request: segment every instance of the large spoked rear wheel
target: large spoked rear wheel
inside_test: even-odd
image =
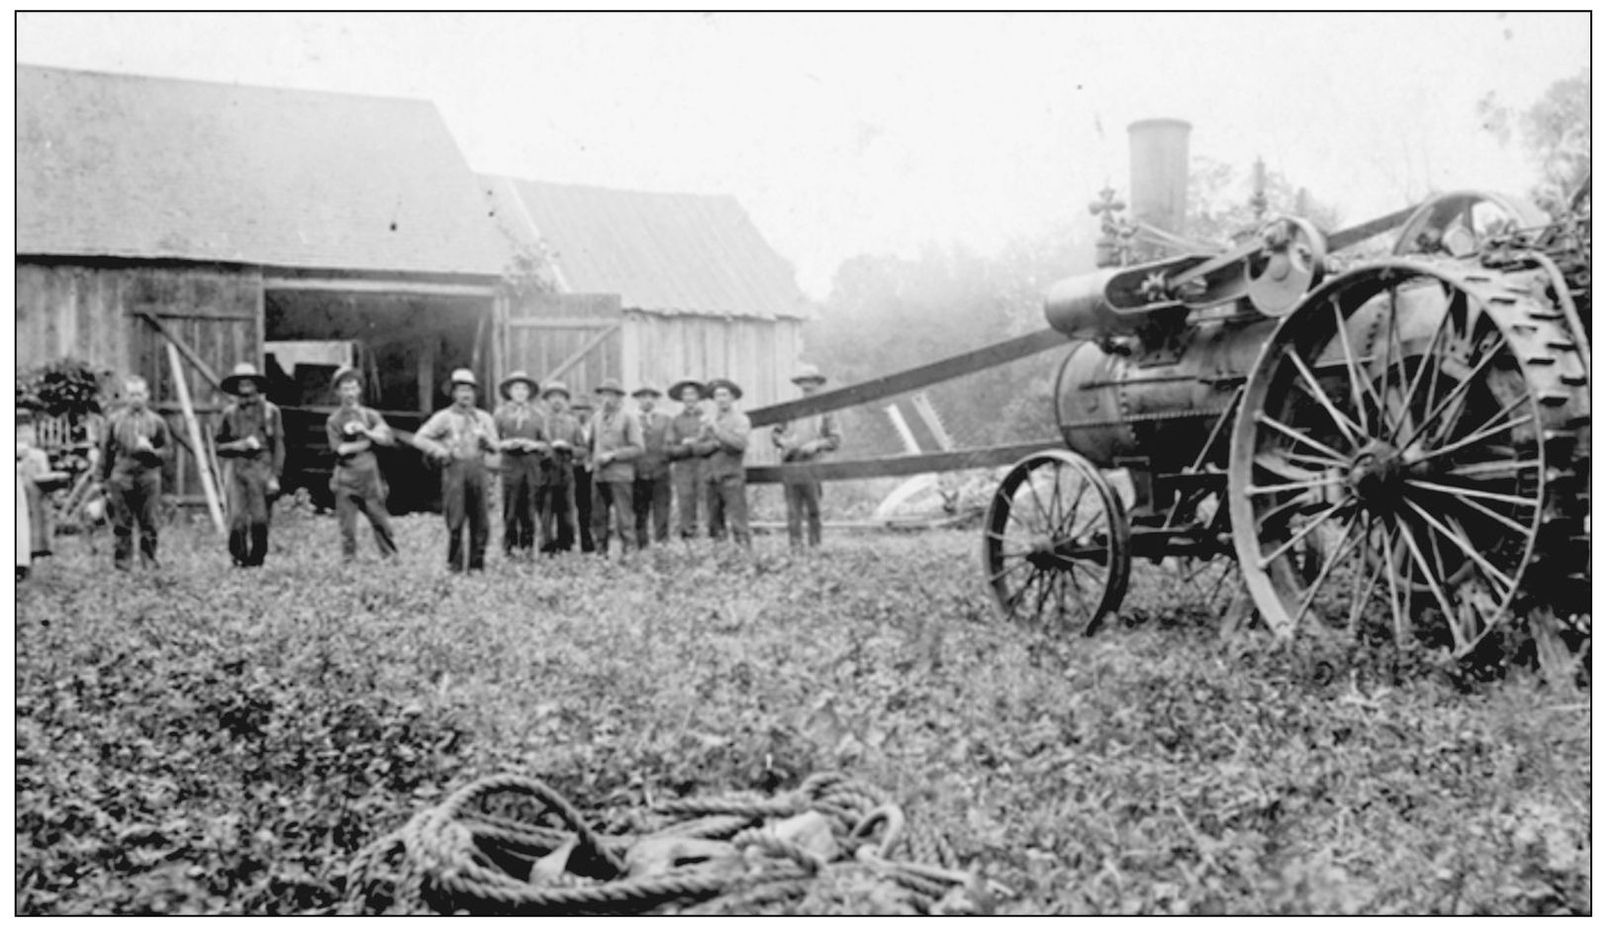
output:
[[[1014,466],[997,489],[986,514],[983,558],[992,594],[1008,618],[1033,626],[1074,628],[1091,635],[1105,616],[1117,609],[1127,588],[1129,571],[1127,515],[1117,491],[1093,464],[1071,451],[1056,450],[1029,455]]]
[[[1234,545],[1252,598],[1269,627],[1286,636],[1307,621],[1354,632],[1380,625],[1402,641],[1416,634],[1465,656],[1519,608],[1553,594],[1559,560],[1572,556],[1577,527],[1570,419],[1588,411],[1585,376],[1540,290],[1507,273],[1394,261],[1346,273],[1313,295],[1274,332],[1251,376],[1231,441],[1230,500]]]

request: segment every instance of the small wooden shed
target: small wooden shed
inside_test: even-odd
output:
[[[798,288],[791,265],[770,247],[735,197],[621,190],[484,175],[483,186],[497,224],[513,250],[542,258],[554,292],[513,300],[505,310],[499,352],[507,368],[522,367],[537,377],[558,376],[575,392],[592,390],[604,377],[618,377],[631,389],[645,383],[664,389],[680,378],[730,377],[744,389],[744,408],[763,406],[799,395],[789,380],[801,353],[808,300]],[[767,456],[767,440],[757,450]]]
[[[182,347],[189,390],[205,420],[224,405],[212,382],[242,360],[277,374],[271,395],[286,408],[292,448],[287,481],[321,491],[330,468],[321,428],[333,401],[324,385],[329,370],[279,370],[272,348],[278,343],[345,342],[373,377],[370,401],[406,429],[443,401],[437,389],[453,367],[475,366],[492,379],[495,311],[507,249],[490,220],[480,187],[434,106],[424,101],[19,66],[17,70],[17,175],[16,352],[19,369],[70,355],[117,373],[145,375],[159,411],[176,414],[178,397],[166,346]],[[395,493],[411,502],[433,490],[413,453],[398,455]],[[180,455],[168,485],[193,500],[200,490],[194,459]]]

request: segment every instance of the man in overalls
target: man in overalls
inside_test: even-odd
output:
[[[576,538],[574,460],[587,454],[583,429],[569,408],[571,395],[565,384],[554,380],[543,387],[542,397],[547,406],[544,416],[544,431],[549,440],[550,453],[543,462],[539,514],[539,527],[542,551],[552,554],[571,550]]]
[[[750,549],[751,539],[747,505],[744,459],[751,427],[750,419],[733,404],[743,393],[735,382],[719,377],[708,384],[707,392],[715,402],[714,416],[705,423],[696,445],[697,453],[703,457],[703,478],[707,493],[709,536],[716,540],[725,538],[728,525],[730,539]]]
[[[122,572],[130,570],[137,524],[140,538],[140,559],[144,567],[156,568],[161,491],[161,466],[172,451],[168,427],[163,418],[148,408],[148,386],[144,378],[132,376],[124,380],[125,406],[112,413],[105,424],[99,450],[98,475],[111,510],[115,538],[114,567]]]
[[[773,443],[780,450],[783,464],[809,464],[840,447],[842,435],[832,414],[828,412],[813,415],[777,425],[772,432]],[[813,548],[821,544],[822,526],[820,509],[821,487],[819,482],[812,479],[795,478],[784,482],[789,542],[793,551],[804,548],[804,523],[807,522],[807,545]],[[791,380],[802,390],[805,397],[814,396],[827,380],[814,365],[801,364]]]
[[[326,431],[328,442],[337,458],[331,481],[341,542],[341,555],[344,562],[354,561],[357,551],[356,526],[359,512],[365,513],[382,558],[392,558],[397,551],[385,502],[388,491],[372,446],[391,446],[394,440],[391,429],[376,410],[361,405],[362,379],[357,369],[345,368],[335,374],[333,381],[341,406],[327,418]]]
[[[671,471],[668,447],[672,420],[670,416],[656,410],[656,402],[663,394],[654,387],[642,386],[632,395],[639,406],[638,416],[645,445],[644,452],[635,459],[635,477],[633,485],[633,503],[636,543],[643,550],[654,540],[659,543],[668,542],[671,501]]]
[[[483,570],[489,530],[488,474],[483,455],[498,451],[496,427],[492,415],[475,406],[477,394],[476,380],[471,370],[463,368],[454,370],[446,389],[453,399],[452,405],[434,413],[417,434],[418,441],[443,468],[442,490],[444,515],[448,531],[448,567],[453,572]],[[462,544],[469,527],[469,544]]]
[[[279,478],[285,461],[284,431],[279,409],[262,395],[269,382],[251,363],[242,362],[222,381],[222,391],[236,398],[224,409],[216,436],[216,448],[219,456],[227,459],[224,480],[229,521],[229,549],[234,566],[261,567],[267,554],[272,498],[280,492]]]
[[[597,550],[604,556],[609,554],[611,537],[616,534],[623,553],[627,555],[633,545],[633,484],[635,477],[635,461],[644,451],[645,445],[639,418],[624,408],[625,391],[616,379],[606,379],[595,390],[602,399],[602,406],[591,418],[589,433],[594,490],[592,517],[592,532]]]
[[[543,414],[529,402],[539,391],[538,382],[520,370],[509,374],[497,387],[504,401],[494,414],[501,455],[501,480],[505,554],[509,558],[532,556],[535,543],[535,516],[539,509],[544,459],[550,456]]]
[[[588,397],[581,397],[572,401],[571,408],[581,431],[582,440],[578,452],[572,459],[576,523],[581,553],[595,552],[595,540],[593,536],[593,524],[594,490],[589,452],[590,428],[594,408]]]
[[[704,419],[700,404],[704,394],[704,386],[694,379],[684,379],[670,387],[668,396],[681,402],[683,408],[671,419],[667,452],[671,462],[672,487],[677,509],[677,530],[680,538],[689,540],[698,537],[698,516],[703,494],[702,459],[695,452],[703,426]]]

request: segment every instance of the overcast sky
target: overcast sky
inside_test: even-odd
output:
[[[1587,14],[974,14],[800,15],[492,14],[18,14],[17,57],[24,63],[268,85],[427,98],[436,102],[474,170],[638,189],[735,194],[812,295],[822,296],[839,262],[864,252],[914,253],[923,243],[959,241],[985,253],[1015,235],[1041,233],[1081,210],[1106,180],[1127,190],[1125,124],[1140,117],[1175,116],[1193,121],[1192,152],[1247,167],[1257,155],[1353,221],[1399,207],[1430,188],[1481,187],[1521,192],[1533,181],[1526,159],[1480,131],[1475,106],[1490,91],[1508,105],[1528,105],[1554,80],[1575,74],[1591,57]]]

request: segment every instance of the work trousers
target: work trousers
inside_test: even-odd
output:
[[[630,481],[610,482],[594,482],[594,497],[592,513],[592,533],[596,550],[604,556],[609,553],[609,541],[615,534],[623,551],[628,554],[634,542],[631,527],[633,520],[633,487]]]
[[[819,482],[794,482],[784,484],[789,542],[794,549],[803,547],[804,522],[807,521],[808,546],[820,546],[822,525],[820,507],[821,487]]]
[[[584,469],[583,465],[575,465],[573,469],[574,504],[576,512],[576,527],[579,534],[580,551],[587,553],[595,551],[595,542],[592,531],[594,520],[592,515],[594,488],[592,473]]]
[[[682,539],[692,539],[698,537],[699,525],[699,509],[704,491],[699,462],[695,460],[676,462],[671,469],[673,489],[677,510],[677,532]]]
[[[114,474],[106,481],[104,489],[111,512],[115,537],[114,554],[115,567],[119,570],[129,570],[133,552],[133,538],[138,523],[141,561],[144,567],[157,567],[158,523],[160,517],[161,473],[155,468],[139,473]]]
[[[575,542],[575,487],[571,465],[547,469],[539,491],[539,531],[542,552],[552,553],[570,550]]]
[[[636,544],[641,548],[647,548],[653,539],[659,543],[668,542],[671,503],[672,483],[670,475],[666,474],[660,477],[637,477],[633,483],[633,504]]]
[[[226,467],[225,481],[229,527],[228,546],[234,565],[250,567],[262,566],[267,553],[271,514],[268,483],[272,476],[272,467],[267,458],[232,459]]]
[[[448,564],[451,571],[482,570],[489,533],[489,510],[487,470],[480,456],[468,459],[454,459],[444,466],[442,489],[444,515],[448,531]],[[463,535],[470,531],[469,544],[463,545]]]
[[[340,532],[342,558],[345,562],[354,559],[357,553],[357,516],[363,512],[369,523],[379,551],[383,558],[389,558],[398,553],[385,503],[385,490],[378,472],[374,469],[351,469],[339,467],[334,474],[332,485],[336,515]]]
[[[716,540],[725,538],[727,522],[731,539],[745,547],[750,547],[751,539],[748,518],[745,477],[739,473],[709,478],[706,485],[709,536]]]
[[[503,455],[501,482],[504,531],[504,552],[509,556],[515,554],[530,555],[534,549],[536,533],[536,515],[540,509],[541,488],[543,479],[541,458],[535,453],[518,455],[510,454]]]

